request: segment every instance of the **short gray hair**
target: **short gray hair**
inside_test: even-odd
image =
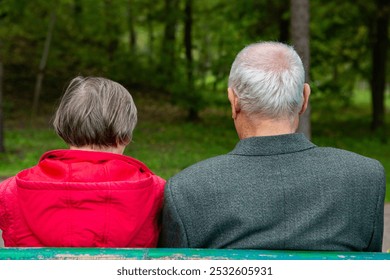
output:
[[[238,54],[232,66],[229,77],[229,87],[233,89],[238,98],[240,108],[249,115],[259,115],[273,119],[288,118],[293,118],[299,111],[303,103],[303,91],[305,75],[303,64],[299,56],[291,46],[276,42],[262,42],[249,45]]]
[[[118,144],[125,145],[131,141],[133,131],[137,122],[137,110],[132,97],[128,91],[120,84],[111,80],[99,77],[83,77],[79,76],[72,80],[66,90],[62,98],[59,106],[55,114],[53,125],[56,132],[66,143],[72,146],[79,147],[90,145],[102,147],[117,146]]]

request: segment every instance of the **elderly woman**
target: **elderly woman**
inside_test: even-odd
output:
[[[66,150],[55,150],[44,153],[37,166],[24,170],[0,184],[0,228],[2,229],[5,246],[74,247],[156,247],[159,230],[158,218],[162,207],[164,180],[150,171],[146,165],[136,159],[122,155],[125,148],[131,141],[132,133],[137,121],[137,111],[130,93],[121,85],[105,78],[89,77],[77,77],[72,80],[65,93],[55,115],[54,122],[55,131],[70,147]]]

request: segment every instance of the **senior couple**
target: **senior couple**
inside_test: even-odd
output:
[[[384,169],[378,161],[339,149],[318,147],[296,131],[299,123],[299,116],[306,111],[310,94],[310,86],[304,83],[304,70],[301,60],[292,47],[277,42],[263,42],[249,45],[238,54],[230,70],[228,93],[233,121],[240,140],[232,151],[227,154],[205,160],[187,168],[167,181],[154,174],[145,164],[122,153],[131,140],[137,120],[137,110],[129,92],[117,83],[103,78],[89,77],[78,77],[72,80],[62,99],[54,119],[54,127],[57,133],[68,145],[70,149],[49,151],[43,155],[36,166],[22,171],[0,184],[0,226],[6,246],[40,247],[165,247],[216,248],[357,251],[381,251],[382,244],[385,185]]]

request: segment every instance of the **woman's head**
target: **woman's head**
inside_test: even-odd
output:
[[[99,77],[76,77],[71,81],[64,94],[60,104],[56,112],[53,124],[56,132],[68,145],[75,147],[83,147],[87,146],[103,148],[108,147],[116,147],[119,145],[126,145],[132,140],[132,133],[137,122],[137,110],[131,95],[123,86],[111,80]]]

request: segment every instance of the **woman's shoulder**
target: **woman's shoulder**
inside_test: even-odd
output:
[[[12,190],[16,188],[16,183],[15,176],[13,176],[8,178],[7,178],[1,181],[0,184],[0,199],[6,194],[12,192],[14,191]]]
[[[16,184],[15,177],[10,177],[0,182],[0,229],[4,230],[7,226],[8,225],[7,212],[10,208],[13,203],[16,199]]]

